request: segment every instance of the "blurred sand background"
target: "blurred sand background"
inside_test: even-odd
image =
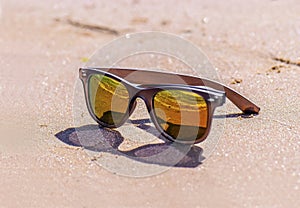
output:
[[[136,0],[124,1],[68,0],[36,1],[1,0],[0,5],[1,10],[0,23],[0,114],[0,207],[298,207],[300,202],[300,142],[299,138],[300,78],[300,2],[296,0],[211,1],[207,0],[191,1],[155,1]],[[137,179],[115,175],[97,165],[81,148],[70,146],[58,140],[54,135],[72,126],[72,108],[74,85],[78,76],[78,67],[82,65],[84,57],[88,57],[104,44],[126,33],[145,31],[169,31],[185,38],[202,48],[217,68],[222,81],[255,101],[262,109],[260,115],[250,119],[244,119],[240,117],[227,118],[225,132],[211,156],[200,166],[193,168],[173,168],[166,172],[155,176]],[[240,113],[232,104],[228,104],[228,111],[232,113]]]

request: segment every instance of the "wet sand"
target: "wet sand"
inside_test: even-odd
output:
[[[300,4],[297,0],[257,1],[206,1],[142,1],[136,0],[107,3],[98,1],[58,1],[44,2],[33,0],[28,1],[2,0],[0,4],[2,10],[0,20],[0,64],[0,111],[1,115],[0,126],[0,207],[212,207],[298,207],[300,191],[299,115],[300,45]],[[84,65],[85,59],[104,44],[126,33],[151,30],[169,32],[182,36],[202,48],[216,67],[222,82],[237,90],[257,103],[261,108],[261,114],[250,119],[239,116],[227,116],[225,130],[216,148],[208,159],[202,164],[195,167],[175,167],[161,174],[138,179],[116,175],[99,166],[82,148],[66,144],[58,139],[55,134],[74,126],[72,110],[74,86],[78,78],[78,67]],[[240,113],[238,109],[228,101],[227,107],[228,115]]]

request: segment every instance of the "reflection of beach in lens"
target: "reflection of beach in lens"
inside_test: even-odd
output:
[[[129,96],[128,92],[126,88],[123,84],[118,81],[106,76],[102,75],[92,75],[89,80],[89,93],[90,91],[89,97],[92,109],[94,113],[101,121],[110,125],[116,125],[120,123],[124,117],[127,110],[128,105],[129,101]]]
[[[158,122],[164,131],[170,135],[175,139],[180,140],[194,140],[203,136],[206,131],[207,125],[207,105],[203,97],[195,93],[189,91],[179,90],[164,90],[157,93],[154,98],[154,107]]]

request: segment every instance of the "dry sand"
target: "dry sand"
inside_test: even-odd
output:
[[[300,4],[298,0],[212,1],[144,1],[140,0],[124,1],[57,1],[36,1],[1,0],[0,5],[1,9],[0,26],[0,65],[0,111],[1,115],[0,126],[0,207],[299,207],[300,199],[300,154],[299,125],[300,91],[299,86],[300,66]],[[72,115],[73,94],[79,66],[83,65],[82,58],[87,57],[104,44],[124,33],[154,30],[176,33],[190,40],[203,49],[217,68],[222,81],[254,100],[262,109],[260,115],[249,119],[239,117],[227,118],[225,131],[212,155],[201,165],[194,168],[173,168],[164,173],[139,179],[115,175],[101,167],[80,148],[65,144],[56,138],[55,134],[73,126]],[[228,104],[228,113],[240,113],[232,104]],[[82,29],[78,23],[103,26]]]

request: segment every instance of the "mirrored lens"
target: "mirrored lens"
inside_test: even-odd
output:
[[[118,125],[124,118],[127,111],[129,100],[129,95],[128,91],[124,85],[120,82],[110,77],[104,75],[96,74],[91,76],[89,80],[89,98],[93,113],[94,113],[99,120],[109,125]]]
[[[156,94],[153,101],[154,109],[157,121],[161,127],[165,132],[176,140],[193,141],[202,137],[205,133],[207,128],[208,112],[207,104],[202,96],[190,91],[180,90],[163,90]]]

